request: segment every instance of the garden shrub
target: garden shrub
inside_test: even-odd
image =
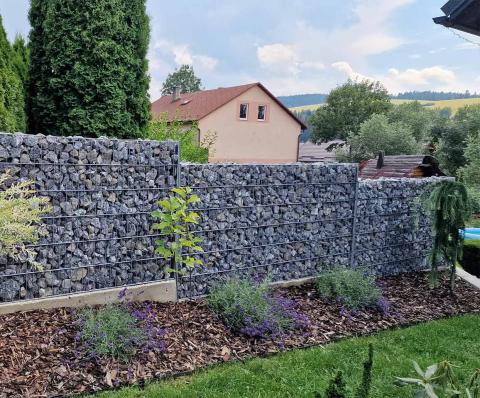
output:
[[[145,352],[154,351],[161,352],[165,349],[163,338],[164,330],[154,325],[155,317],[151,304],[140,303],[136,304],[128,300],[128,294],[126,288],[119,294],[120,304],[112,304],[98,308],[86,308],[79,312],[77,321],[78,331],[76,338],[76,342],[81,351],[85,352],[90,358],[104,358],[109,357],[126,360],[140,349]]]
[[[35,250],[25,244],[27,243],[34,244],[38,242],[41,236],[48,234],[42,222],[42,216],[51,211],[48,198],[36,196],[36,192],[33,187],[34,181],[26,181],[12,184],[8,182],[11,178],[11,172],[7,171],[0,176],[0,256],[9,257],[16,261],[25,262],[33,266],[38,270],[43,270],[43,265],[35,261],[36,254]]]
[[[336,270],[330,270],[319,276],[317,280],[317,290],[321,297],[329,299],[334,299],[338,301],[348,310],[360,310],[368,308],[379,307],[385,312],[386,301],[383,299],[381,290],[376,284],[374,276],[370,275],[363,269],[342,269]]]
[[[254,284],[244,279],[231,279],[213,288],[208,298],[209,308],[220,317],[227,327],[236,332],[252,337],[278,337],[290,330],[306,327],[308,323],[307,317],[296,310],[294,302],[283,297],[273,295],[266,280],[260,284]]]
[[[426,398],[444,397],[461,398],[480,398],[480,369],[475,370],[469,381],[464,385],[461,384],[455,373],[456,366],[447,361],[444,361],[431,365],[424,371],[420,367],[417,362],[413,361],[414,368],[419,378],[406,378],[396,377],[396,384],[400,386],[416,386],[420,389],[416,392],[415,397]]]
[[[476,240],[472,241],[465,241],[464,245],[463,254],[463,258],[461,261],[462,266],[465,271],[480,278],[480,240]]]

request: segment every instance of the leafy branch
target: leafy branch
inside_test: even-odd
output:
[[[203,239],[195,236],[191,230],[191,226],[198,224],[199,217],[198,213],[189,210],[188,206],[200,202],[200,198],[192,192],[191,187],[178,187],[172,189],[168,199],[160,200],[158,203],[160,209],[151,213],[153,217],[159,221],[152,226],[152,229],[160,232],[166,239],[155,240],[156,247],[155,253],[161,255],[164,259],[173,262],[173,266],[167,267],[165,271],[169,273],[179,273],[183,274],[186,273],[177,267],[186,267],[191,269],[203,265],[203,261],[196,257],[195,253],[200,253],[204,251],[200,245]]]

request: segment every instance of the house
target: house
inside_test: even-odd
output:
[[[336,149],[341,146],[345,144],[345,142],[337,139],[324,143],[319,144],[315,144],[309,141],[305,142],[301,142],[299,148],[299,162],[309,163],[320,162],[325,162],[327,163],[336,162]]]
[[[434,22],[449,28],[452,28],[472,34],[480,36],[480,0],[449,0],[441,9],[445,15],[440,17],[434,18]]]
[[[439,168],[439,163],[434,157],[427,155],[406,155],[386,156],[381,152],[376,159],[371,159],[360,164],[360,178],[367,179],[392,178],[421,178],[437,176],[446,176]]]
[[[216,137],[211,157],[209,162],[256,163],[289,163],[298,161],[299,134],[307,127],[271,93],[260,83],[254,83],[245,85],[181,94],[177,89],[172,95],[164,96],[152,103],[151,110],[153,119],[166,115],[168,122],[177,119],[186,123],[197,122],[199,131],[199,143],[203,140],[208,133],[215,133]]]

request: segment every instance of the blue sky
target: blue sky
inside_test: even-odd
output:
[[[215,0],[148,0],[147,7],[151,20],[152,34],[149,54],[151,81],[150,93],[153,100],[159,97],[161,85],[167,74],[183,63],[192,64],[207,89],[257,81],[261,81],[276,95],[327,92],[350,77],[378,79],[393,93],[409,90],[425,90],[480,91],[480,45],[470,43],[445,28],[433,24],[432,17],[441,15],[440,8],[446,0]],[[10,39],[18,32],[26,36],[28,32],[28,0],[0,0],[0,11]],[[480,44],[480,38],[461,33],[463,37]]]

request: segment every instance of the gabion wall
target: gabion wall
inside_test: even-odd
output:
[[[153,256],[153,242],[157,238],[151,231],[151,219],[150,214],[159,198],[167,194],[170,188],[175,186],[178,169],[178,146],[172,142],[161,143],[149,141],[118,140],[36,136],[19,134],[0,134],[0,171],[10,169],[14,180],[34,180],[39,195],[49,197],[53,211],[44,218],[49,235],[33,246],[38,255],[36,260],[44,265],[44,271],[35,271],[30,265],[10,263],[5,257],[0,264],[0,301],[34,298],[132,284],[165,278],[163,261]]]
[[[398,179],[364,180],[359,183],[357,197],[354,252],[354,265],[367,267],[382,275],[388,275],[428,268],[427,260],[433,244],[433,240],[430,220],[422,204],[428,192],[439,179]]]
[[[344,266],[365,266],[384,276],[426,267],[432,240],[428,218],[419,213],[418,197],[439,179],[358,181],[356,166],[336,164],[254,165],[178,165],[178,148],[176,144],[139,141],[53,137],[0,134],[0,170],[11,169],[15,180],[34,180],[39,194],[50,198],[53,211],[44,220],[49,234],[34,247],[38,254],[37,260],[45,265],[45,271],[35,271],[30,265],[12,263],[0,258],[0,302],[44,297],[166,279],[174,276],[164,274],[165,262],[154,254],[154,241],[160,237],[151,231],[152,219],[150,215],[158,200],[166,196],[172,187],[179,185],[191,186],[202,200],[195,206],[202,219],[194,234],[203,238],[204,253],[200,255],[206,266],[184,275],[177,275],[178,297],[191,297],[205,294],[212,285],[227,277],[248,277],[259,280],[268,277],[274,282],[314,276],[327,267]]]
[[[427,218],[418,216],[419,207],[418,198],[436,179],[415,180],[411,179],[370,181],[357,181],[357,167],[352,165],[324,164],[297,165],[210,165],[206,166],[190,165],[182,167],[182,184],[193,187],[202,200],[198,207],[201,219],[198,235],[204,239],[205,254],[200,255],[206,266],[178,279],[179,296],[186,297],[205,294],[209,287],[225,278],[236,276],[257,279],[269,278],[274,282],[314,276],[327,267],[347,266],[351,265],[371,268],[380,276],[427,268],[428,251],[432,244],[430,226]]]

